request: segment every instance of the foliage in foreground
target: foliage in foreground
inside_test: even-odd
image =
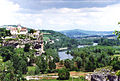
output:
[[[58,79],[61,80],[68,80],[70,78],[70,74],[68,70],[64,69],[60,69],[58,72],[58,77],[59,75]]]

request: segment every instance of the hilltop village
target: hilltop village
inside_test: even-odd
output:
[[[11,35],[9,36],[4,37],[4,39],[2,36],[3,41],[4,40],[2,44],[2,46],[13,46],[15,48],[24,48],[26,44],[29,44],[30,45],[30,49],[35,49],[36,51],[35,55],[39,56],[40,55],[43,53],[44,53],[43,46],[44,48],[43,39],[43,33],[40,32],[40,30],[36,30],[30,29],[28,30],[27,28],[20,25],[7,25],[3,27],[7,28],[5,29],[9,31]],[[9,40],[6,40],[7,39]]]

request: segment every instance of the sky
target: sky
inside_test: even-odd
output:
[[[14,25],[21,24],[21,25],[29,28],[38,29],[53,30],[57,31],[66,30],[79,29],[86,30],[105,31],[109,31],[120,30],[120,25],[119,27],[118,23],[120,20],[120,0],[0,0],[0,26],[5,25]]]

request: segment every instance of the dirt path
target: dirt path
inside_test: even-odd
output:
[[[50,73],[46,74],[43,74],[39,76],[38,75],[34,76],[26,76],[25,78],[28,80],[32,79],[36,80],[45,79],[54,79],[58,78],[58,73]],[[72,77],[78,78],[80,76],[84,76],[90,73],[91,72],[79,72],[71,71],[70,74],[71,78]]]
[[[70,74],[70,76],[84,76],[92,72],[79,72],[71,71]],[[59,74],[57,73],[47,73],[49,74],[44,74],[49,76],[51,75],[56,76]]]

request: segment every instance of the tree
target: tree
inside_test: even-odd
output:
[[[36,64],[39,68],[42,73],[44,73],[47,68],[47,63],[45,58],[47,57],[44,56],[39,56],[38,58],[37,56],[36,63]]]
[[[67,51],[66,54],[69,54],[71,52]]]
[[[58,77],[59,75],[58,79],[63,80],[68,80],[70,76],[70,74],[68,70],[64,69],[60,69],[58,72]]]
[[[49,65],[49,69],[52,70],[56,68],[56,66],[55,62],[51,60],[50,62],[49,60],[49,64],[47,65]]]
[[[69,59],[67,59],[64,61],[64,65],[67,69],[72,70],[74,66],[74,65],[73,61]]]
[[[55,62],[59,62],[59,57],[58,53],[56,49],[55,49],[50,48],[46,50],[46,55],[51,56],[53,57],[54,61]]]
[[[4,62],[0,61],[0,81],[22,81],[23,78],[21,74],[21,77],[20,74],[15,74],[14,70],[15,72],[15,70],[13,66],[13,63],[9,60],[3,63]],[[19,77],[18,78],[18,76],[19,76]]]
[[[11,56],[13,55],[14,49],[14,48],[10,46],[6,47],[8,46],[4,47],[1,47],[0,50],[0,54],[3,58],[3,60],[4,62],[8,60],[10,60]]]
[[[15,54],[14,54],[11,59],[13,63],[13,67],[15,68],[15,72],[18,73],[19,71],[24,74],[26,74],[28,70],[27,67],[27,62],[24,60],[25,59],[20,56]]]
[[[11,34],[9,30],[6,30],[6,28],[0,28],[0,37],[6,38],[4,37],[9,36],[11,36]]]
[[[115,70],[120,70],[120,61],[118,60],[114,61],[116,60],[112,61],[111,65],[112,65],[114,70],[117,71]]]
[[[81,68],[82,65],[82,61],[81,57],[77,57],[75,60],[77,64],[77,67],[80,68]]]
[[[29,52],[30,46],[29,44],[25,44],[24,50],[25,52]]]
[[[115,30],[114,34],[117,36],[117,39],[120,39],[120,31]],[[120,22],[118,22],[118,25],[120,25]]]
[[[38,66],[36,66],[35,69],[35,74],[39,74],[40,72],[40,70]]]

